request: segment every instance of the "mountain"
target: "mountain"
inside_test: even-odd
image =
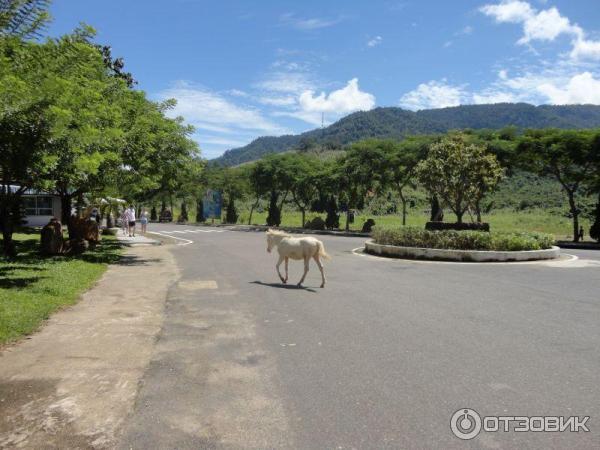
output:
[[[414,112],[395,107],[382,107],[367,111],[356,112],[341,119],[326,128],[313,130],[297,135],[285,135],[277,137],[260,137],[244,147],[228,150],[220,157],[211,161],[215,164],[230,166],[258,159],[269,153],[277,153],[312,145],[339,147],[355,141],[371,137],[400,139],[408,135],[417,134],[440,133],[455,129],[498,129],[508,126],[514,126],[521,129],[528,128],[589,128],[600,127],[600,106],[592,105],[568,105],[562,106],[548,105],[536,106],[524,103],[498,103],[500,104],[471,105],[425,110]]]

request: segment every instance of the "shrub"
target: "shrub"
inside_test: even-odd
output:
[[[310,220],[306,222],[304,228],[308,229],[317,230],[324,230],[326,225],[324,220],[320,217],[315,217],[311,222]]]
[[[493,232],[448,230],[438,231],[430,231],[415,227],[395,228],[382,228],[376,227],[373,231],[373,238],[377,244],[425,248],[451,249],[462,250],[514,251],[549,249],[554,243],[554,237],[548,234],[533,232]]]
[[[375,225],[375,223],[374,219],[370,218],[364,222],[364,223],[362,227],[361,232],[366,233],[370,233]]]
[[[463,231],[461,230],[482,231],[489,232],[490,228],[489,223],[455,223],[434,221],[426,222],[425,229],[431,231],[444,230],[456,230]]]

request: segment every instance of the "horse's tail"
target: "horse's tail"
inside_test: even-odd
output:
[[[318,241],[318,255],[328,260],[330,260],[332,259],[330,255],[326,253],[324,246],[324,244],[320,241]]]

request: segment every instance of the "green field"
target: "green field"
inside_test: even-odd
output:
[[[535,210],[528,212],[518,212],[506,210],[498,210],[482,217],[484,221],[489,222],[492,230],[512,232],[521,231],[536,231],[554,234],[557,239],[572,239],[572,223],[570,219],[539,210]],[[397,215],[372,216],[358,215],[350,228],[354,230],[360,230],[366,219],[373,218],[378,226],[401,227],[401,216]],[[301,227],[301,213],[293,211],[283,211],[282,216],[282,226]],[[414,213],[407,216],[407,225],[418,226],[424,226],[430,217],[423,213]],[[254,212],[252,219],[253,224],[265,224],[267,212],[258,213]],[[239,223],[247,223],[248,213],[240,213]],[[582,223],[587,237],[590,224],[586,219]],[[308,213],[307,220],[317,216],[325,218],[325,214]],[[340,227],[345,228],[345,215],[340,215]],[[454,221],[454,216],[447,212],[446,221]]]
[[[104,236],[100,245],[82,255],[70,257],[40,257],[39,252],[39,231],[14,234],[19,253],[16,259],[9,262],[0,260],[0,344],[4,344],[34,331],[54,312],[62,307],[76,303],[80,295],[94,284],[106,270],[108,264],[119,260],[120,248],[114,237]]]

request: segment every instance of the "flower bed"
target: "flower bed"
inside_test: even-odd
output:
[[[430,231],[414,227],[394,228],[380,228],[376,227],[373,231],[372,236],[376,244],[405,247],[456,250],[503,251],[523,251],[551,249],[554,243],[554,236],[545,233],[529,232],[510,233],[502,232],[456,231],[452,230],[440,231]]]

